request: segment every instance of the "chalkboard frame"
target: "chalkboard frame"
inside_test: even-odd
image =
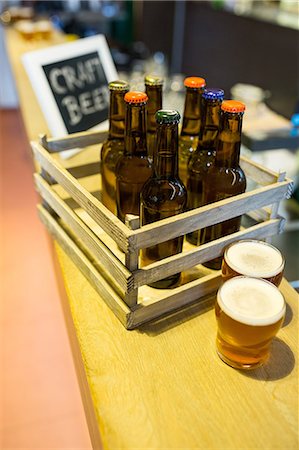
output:
[[[59,63],[65,60],[82,56],[95,52],[97,52],[108,84],[111,81],[118,79],[118,75],[107,43],[105,36],[101,34],[95,36],[79,39],[75,41],[57,45],[25,53],[22,57],[22,62],[26,70],[51,134],[54,137],[62,136],[69,133],[66,126],[45,73],[43,67],[50,64]],[[106,121],[87,129],[103,129],[108,127],[108,121]]]

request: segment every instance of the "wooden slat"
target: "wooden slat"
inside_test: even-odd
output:
[[[266,207],[257,210],[246,213],[247,216],[254,220],[258,222],[269,220],[271,212],[271,208],[270,207]]]
[[[128,239],[133,232],[128,229],[116,216],[103,206],[101,202],[94,197],[73,177],[60,165],[58,161],[55,161],[43,147],[36,142],[30,142],[36,159],[45,170],[76,200],[79,205],[87,211],[97,224],[101,226],[107,234],[113,238],[122,250],[126,252],[128,248]]]
[[[107,282],[95,268],[84,254],[50,214],[40,205],[38,207],[39,217],[53,237],[76,265],[98,293],[100,296],[119,319],[123,325],[127,326],[128,318],[130,313],[129,309],[119,296],[115,292]]]
[[[249,228],[210,242],[187,252],[183,252],[179,254],[164,259],[151,264],[133,273],[134,279],[134,286],[137,287],[156,281],[165,277],[169,276],[210,260],[221,255],[225,247],[233,241],[246,238],[257,238],[262,239],[281,232],[281,228],[284,222],[283,218],[277,218],[253,226]]]
[[[35,174],[34,176],[37,188],[40,194],[53,209],[66,223],[74,232],[78,238],[82,240],[87,249],[99,260],[100,264],[104,266],[106,272],[113,278],[113,282],[117,284],[124,294],[133,289],[133,281],[132,274],[115,256],[106,246],[84,223],[66,204],[51,188],[47,182],[39,175]]]
[[[75,210],[80,208],[80,205],[71,197],[67,197],[69,198],[63,198],[64,202],[73,210]],[[100,194],[100,190],[95,190],[90,192],[94,197],[99,198]]]
[[[129,292],[125,294],[124,299],[124,301],[129,308],[133,308],[137,305],[138,297],[138,290],[136,289],[134,289]]]
[[[252,210],[255,210],[281,200],[286,197],[289,187],[289,181],[277,183],[270,186],[262,187],[251,192],[246,192],[242,194],[213,203],[157,222],[143,226],[140,230],[136,230],[130,240],[130,244],[136,248],[144,248],[194,231],[229,219],[243,214]]]
[[[166,314],[168,314],[174,311],[192,304],[196,301],[205,302],[205,296],[210,295],[215,293],[221,283],[221,275],[219,271],[216,272],[178,287],[172,290],[168,297],[145,306],[142,305],[134,311],[131,314],[128,321],[127,329],[132,329],[144,323]]]
[[[89,176],[96,175],[100,174],[100,161],[96,161],[98,162],[94,162],[87,164],[76,166],[71,167],[67,167],[66,169],[74,178],[78,179],[83,178]],[[46,174],[43,178],[48,179],[49,184],[57,184],[55,179],[48,174],[42,168],[42,171]]]
[[[245,171],[246,176],[250,178],[259,184],[263,186],[271,184],[277,182],[278,177],[278,173],[275,172],[269,169],[264,167],[258,163],[251,160],[251,159],[241,156],[240,159],[240,167]]]
[[[69,150],[75,148],[82,148],[93,145],[99,144],[103,142],[107,139],[108,135],[108,131],[88,131],[84,132],[74,133],[65,137],[57,138],[49,138],[45,135],[40,135],[40,141],[45,148],[51,153],[62,152],[60,151]]]

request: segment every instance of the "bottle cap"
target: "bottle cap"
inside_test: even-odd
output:
[[[198,77],[188,77],[184,79],[184,84],[186,87],[195,88],[200,88],[205,86],[206,84],[206,83],[205,79]]]
[[[128,91],[129,89],[129,85],[126,81],[120,80],[116,80],[111,82],[110,82],[108,86],[110,91]]]
[[[148,97],[146,93],[137,91],[130,91],[125,94],[124,99],[127,103],[132,103],[137,104],[146,103],[148,99]]]
[[[223,100],[224,96],[224,92],[222,89],[216,88],[209,88],[204,90],[203,95],[202,95],[204,99],[209,100]]]
[[[158,110],[155,115],[156,121],[159,124],[178,124],[181,118],[179,112],[175,110],[166,110],[160,109],[162,110]]]
[[[146,75],[144,79],[145,85],[150,86],[162,86],[164,82],[163,78],[158,76],[150,75]]]
[[[222,110],[228,112],[235,113],[244,112],[246,108],[245,104],[239,101],[233,100],[226,100],[222,102],[221,108]]]

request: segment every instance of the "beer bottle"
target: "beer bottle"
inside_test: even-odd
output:
[[[144,92],[131,92],[125,93],[124,99],[126,103],[125,134],[125,141],[124,154],[118,160],[116,168],[116,182],[117,214],[124,223],[126,214],[140,215],[140,193],[145,182],[150,177],[152,170],[147,154],[146,135],[146,105],[148,97]]]
[[[206,175],[210,167],[214,164],[216,143],[219,127],[219,117],[220,109],[224,96],[224,91],[221,89],[214,89],[205,89],[202,95],[203,108],[203,112],[197,149],[191,154],[188,165],[187,181],[188,201],[188,209],[191,209],[203,206],[202,189],[203,179]],[[187,235],[187,240],[194,245],[200,245],[200,229]]]
[[[206,83],[204,79],[199,77],[188,77],[183,81],[186,88],[185,102],[182,127],[179,140],[179,174],[181,179],[186,186],[187,183],[187,166],[191,153],[196,150],[200,128],[202,112],[202,95]]]
[[[246,188],[246,178],[244,173],[239,164],[242,123],[243,116],[245,109],[245,105],[239,101],[227,100],[221,104],[219,131],[215,160],[214,165],[210,168],[208,174],[203,183],[203,200],[204,204],[209,204],[244,192]],[[239,231],[241,220],[241,215],[203,229],[201,235],[201,244],[203,244],[238,231]],[[203,264],[207,267],[214,269],[220,269],[222,257],[220,257]]]
[[[109,130],[108,139],[103,143],[101,151],[101,163],[102,185],[102,203],[112,212],[116,214],[117,210],[116,205],[116,182],[115,169],[118,158],[123,154],[124,148],[125,113],[125,109],[124,94],[129,91],[129,86],[127,82],[119,80],[109,83],[110,97],[109,120]]]
[[[152,162],[155,145],[156,131],[156,124],[155,115],[158,110],[162,109],[162,97],[163,79],[160,77],[149,75],[145,76],[145,91],[148,97],[147,108],[147,141],[148,157]]]
[[[141,224],[145,225],[183,212],[186,206],[187,194],[185,187],[179,178],[178,171],[178,125],[180,118],[178,111],[168,110],[160,110],[156,113],[157,129],[157,146],[154,154],[153,173],[151,177],[144,185],[141,195]],[[183,236],[181,236],[141,250],[141,265],[145,266],[158,260],[180,253],[182,250],[183,240]],[[180,272],[166,278],[150,284],[150,286],[160,288],[168,288],[175,285],[180,280]]]

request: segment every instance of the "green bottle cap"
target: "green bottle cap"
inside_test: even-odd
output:
[[[158,110],[155,115],[156,121],[159,124],[178,124],[181,118],[179,112],[175,110],[166,110],[160,109],[162,110]]]
[[[126,81],[120,80],[116,80],[111,82],[110,82],[108,86],[110,91],[128,91],[129,89],[129,85]]]
[[[144,79],[145,85],[150,86],[162,86],[164,81],[163,78],[157,76],[151,75],[146,75]]]

